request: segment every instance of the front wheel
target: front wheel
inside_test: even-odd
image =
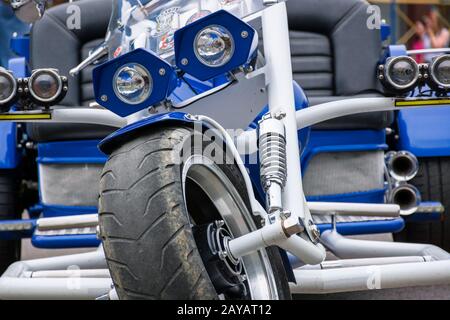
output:
[[[261,219],[255,219],[249,209],[249,201],[243,179],[236,165],[221,156],[222,164],[217,161],[218,152],[204,152],[208,150],[222,150],[222,146],[212,140],[195,145],[194,130],[186,128],[159,128],[121,146],[113,152],[105,166],[101,177],[99,206],[100,228],[106,258],[119,299],[290,299],[290,294],[286,275],[278,249],[273,247],[261,250],[245,257],[240,261],[215,254],[214,249],[222,245],[220,236],[225,234],[234,238],[257,229]],[[203,142],[205,136],[199,133]]]

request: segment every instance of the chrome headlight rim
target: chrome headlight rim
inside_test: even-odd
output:
[[[12,89],[11,93],[8,97],[1,100],[0,101],[0,105],[7,104],[11,102],[15,97],[17,93],[18,87],[17,81],[16,79],[10,71],[3,68],[0,68],[0,70],[1,74],[8,78],[12,84]]]
[[[212,24],[205,27],[198,31],[194,39],[193,44],[193,51],[197,60],[205,66],[213,68],[218,68],[222,67],[231,61],[234,55],[235,51],[235,41],[233,36],[231,32],[225,27],[221,25],[217,24]],[[228,59],[224,59],[220,64],[212,65],[207,63],[200,55],[197,48],[197,44],[200,36],[205,30],[209,29],[213,29],[214,28],[218,28],[223,29],[230,39],[231,45],[230,51]]]
[[[406,90],[410,89],[416,85],[419,79],[420,75],[420,70],[419,66],[416,61],[412,58],[408,56],[397,56],[399,57],[394,57],[388,58],[384,67],[383,73],[385,81],[394,89],[397,90]],[[400,85],[394,82],[391,77],[389,73],[390,67],[395,63],[402,60],[406,60],[410,62],[413,66],[415,71],[415,75],[413,79],[407,84],[403,85]]]
[[[430,64],[429,70],[430,76],[433,82],[440,87],[441,87],[446,90],[449,90],[450,88],[450,84],[445,84],[438,80],[436,76],[435,69],[442,60],[449,60],[450,62],[450,54],[446,54],[439,56],[434,59],[433,60]]]
[[[63,82],[59,73],[56,69],[39,69],[34,71],[33,71],[31,76],[27,79],[27,87],[28,91],[34,100],[40,103],[51,103],[57,100],[61,96],[63,88]],[[48,98],[43,98],[37,95],[34,91],[32,87],[33,87],[33,83],[37,76],[44,73],[51,74],[57,81],[58,88],[55,94]]]
[[[138,105],[144,103],[152,94],[154,85],[153,83],[154,79],[150,71],[146,67],[139,63],[130,62],[125,64],[124,64],[119,67],[114,74],[112,81],[112,87],[117,98],[121,101],[127,104],[134,105]],[[148,79],[148,90],[146,90],[145,94],[136,101],[132,101],[131,99],[127,98],[121,93],[119,91],[117,84],[117,79],[119,74],[126,68],[132,69],[138,72],[142,76],[146,76]]]

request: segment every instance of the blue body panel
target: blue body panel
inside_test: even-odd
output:
[[[337,223],[337,231],[342,235],[361,235],[365,234],[386,233],[393,233],[401,231],[404,227],[405,224],[403,218],[395,218],[397,219],[385,220],[375,220],[363,222],[359,222]],[[321,233],[332,228],[331,224],[317,224],[318,227]]]
[[[377,189],[373,190],[357,192],[341,194],[326,195],[314,196],[308,196],[305,198],[309,201],[313,201],[336,202],[343,202],[366,203],[384,203],[384,197],[386,190],[384,189]]]
[[[107,156],[98,149],[99,140],[82,140],[78,141],[68,141],[56,142],[38,143],[38,155],[37,162],[49,164],[49,163],[58,164],[64,163],[68,164],[75,163],[93,163],[102,164],[106,162]]]
[[[27,36],[17,36],[19,37],[12,38],[10,42],[10,47],[13,52],[20,57],[24,57],[27,61],[29,61],[30,49],[29,51],[30,45],[30,38]]]
[[[403,110],[399,112],[397,119],[399,133],[398,150],[407,150],[419,157],[433,157],[450,156],[450,105],[443,107],[429,108],[419,109]]]
[[[101,243],[95,234],[87,234],[85,235],[72,235],[50,236],[41,236],[33,235],[31,241],[34,246],[38,248],[56,249],[63,248],[70,248],[93,247],[98,247]]]
[[[10,122],[2,122],[0,125],[0,138],[2,142],[0,145],[0,169],[13,169],[18,167],[21,158],[19,150],[17,146],[17,124]]]
[[[56,142],[38,143],[38,153],[37,164],[104,164],[107,159],[106,155],[99,151],[98,146],[99,140],[82,140],[80,141],[68,141]],[[97,213],[98,211],[96,207],[84,206],[67,206],[44,203],[42,203],[42,197],[38,208],[40,209],[43,217],[51,217]]]

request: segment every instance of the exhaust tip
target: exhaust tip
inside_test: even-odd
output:
[[[416,212],[420,204],[420,193],[417,188],[409,184],[404,184],[406,185],[401,185],[394,188],[391,193],[390,198],[390,203],[396,204],[400,206],[400,215],[410,215]]]
[[[397,152],[391,152],[386,155],[386,162],[388,169],[389,173],[391,177],[398,181],[408,181],[412,179],[417,175],[419,168],[419,164],[417,158],[411,153],[407,151],[401,151]]]

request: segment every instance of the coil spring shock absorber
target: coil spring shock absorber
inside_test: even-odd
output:
[[[278,119],[269,114],[268,114],[263,117],[259,123],[259,140],[258,144],[259,148],[260,170],[260,179],[267,196],[268,211],[271,213],[282,209],[281,192],[285,184],[287,175],[286,160],[286,148],[285,129],[283,123]]]

